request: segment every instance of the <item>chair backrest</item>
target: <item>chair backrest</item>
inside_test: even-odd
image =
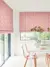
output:
[[[22,48],[24,57],[28,56],[29,55],[28,50],[26,44],[22,45]]]

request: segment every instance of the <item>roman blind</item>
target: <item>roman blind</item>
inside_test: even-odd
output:
[[[43,31],[48,31],[47,28],[50,27],[50,12],[20,12],[20,31],[23,32],[24,30],[24,32],[28,31],[26,32],[31,31],[29,30],[37,26],[38,28],[39,26],[43,29],[45,30]]]
[[[0,0],[0,33],[9,33],[13,32],[13,10],[2,0]]]

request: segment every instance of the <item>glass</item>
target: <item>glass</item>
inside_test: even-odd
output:
[[[3,37],[0,33],[0,65],[4,62],[3,55],[3,38],[2,40]]]
[[[37,40],[39,35],[38,36],[39,32],[21,32],[20,35],[20,39],[23,40]]]
[[[9,46],[10,48],[10,43],[9,42],[11,41],[8,41],[8,36],[9,38],[8,34],[0,34],[0,66],[6,61],[9,56],[9,49],[11,49],[7,47]]]
[[[20,39],[23,40],[50,40],[50,32],[21,32],[20,35]]]
[[[36,48],[41,49],[50,50],[50,32],[21,32],[20,39],[25,41],[29,40],[27,41],[31,40],[36,41],[36,45],[35,43],[36,47]]]
[[[5,59],[9,58],[8,57],[8,35],[6,33],[4,38],[5,44]]]

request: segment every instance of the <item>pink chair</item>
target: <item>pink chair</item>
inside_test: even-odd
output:
[[[29,59],[33,59],[34,63],[34,65],[32,66],[36,67],[37,63],[36,60],[37,58],[36,53],[35,53],[32,51],[28,51],[26,44],[22,46],[23,54],[26,59],[24,66],[25,67],[26,67],[28,60]]]

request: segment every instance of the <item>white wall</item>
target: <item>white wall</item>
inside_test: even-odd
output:
[[[11,36],[11,41],[12,39],[11,46],[12,46],[11,50],[11,54],[14,55],[21,55],[22,54],[21,51],[22,53],[21,49],[20,38],[19,25],[19,12],[18,12],[15,10],[13,10],[13,25],[14,31]]]
[[[17,44],[18,40],[17,42],[18,39],[17,39],[19,32],[19,13],[15,11],[17,10],[13,10],[13,28],[14,30],[12,34],[11,35],[11,41],[12,39],[11,44],[11,48],[12,46],[11,50],[11,54],[14,55],[18,45]]]
[[[16,9],[18,12],[23,11],[30,11],[28,12],[33,11],[37,11],[35,12],[40,11],[46,11],[44,12],[49,11],[50,11],[50,0],[4,0],[12,9]]]

